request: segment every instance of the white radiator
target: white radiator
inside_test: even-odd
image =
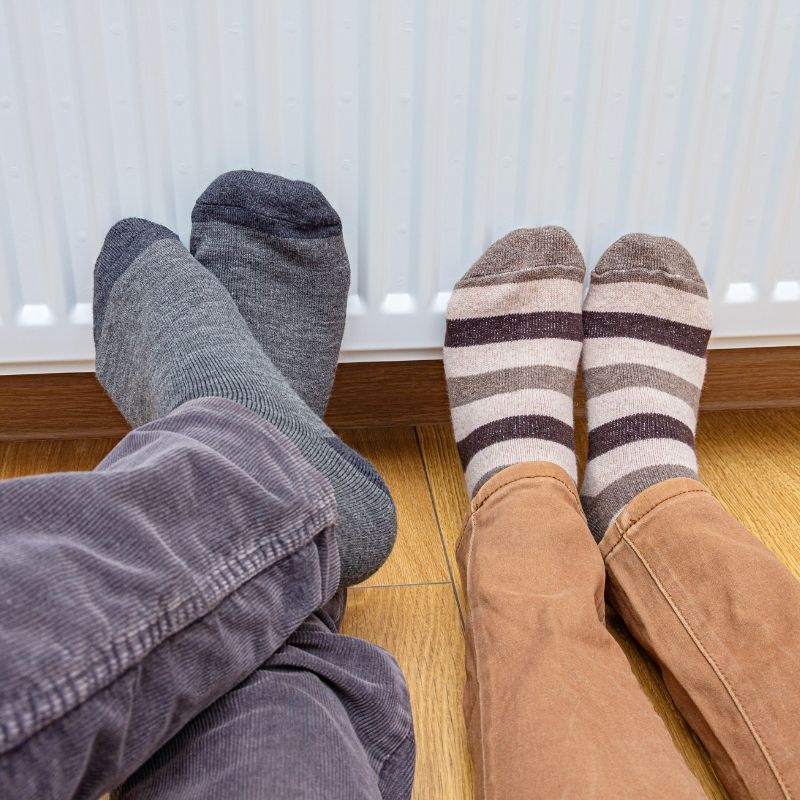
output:
[[[591,265],[614,238],[635,229],[675,236],[692,251],[709,282],[716,314],[715,346],[800,343],[800,7],[795,0],[699,2],[695,0],[550,2],[502,0],[0,0],[0,371],[91,369],[91,269],[106,229],[122,215],[146,216],[173,228],[187,241],[190,211],[197,194],[222,170],[250,167],[317,183],[342,215],[354,271],[344,359],[436,357],[443,335],[443,312],[451,285],[490,242],[515,227],[559,223],[572,231]]]

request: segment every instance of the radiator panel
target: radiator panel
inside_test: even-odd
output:
[[[585,2],[425,0],[136,0],[5,0],[0,3],[0,372],[92,369],[91,274],[105,231],[121,216],[145,216],[168,226],[188,241],[190,207],[207,183],[223,170],[250,167],[316,182],[340,212],[354,271],[343,359],[436,357],[443,337],[443,313],[452,284],[492,241],[515,227],[559,223],[572,231],[591,265],[618,235],[636,230],[675,236],[692,251],[709,284],[715,314],[714,347],[800,343],[800,10],[793,0],[706,2]]]

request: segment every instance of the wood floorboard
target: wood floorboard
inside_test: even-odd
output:
[[[386,563],[362,585],[390,585],[449,581],[450,577],[415,432],[412,427],[343,430],[339,432],[344,441],[371,461],[387,483],[396,505],[398,524],[397,540],[393,551]]]
[[[417,433],[434,504],[438,523],[441,531],[447,557],[454,580],[455,589],[463,619],[465,610],[464,597],[455,556],[455,550],[468,504],[468,500],[458,454],[450,426],[441,425],[417,426]]]
[[[50,439],[0,442],[0,479],[7,479],[51,472],[92,470],[111,450],[119,440],[119,437],[69,440],[56,440]]]
[[[800,409],[720,412],[701,415],[698,433],[698,454],[701,478],[730,513],[751,530],[800,578]]]

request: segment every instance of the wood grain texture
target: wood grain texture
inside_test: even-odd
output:
[[[417,434],[438,522],[444,543],[446,554],[455,585],[460,610],[463,620],[465,615],[465,600],[456,562],[455,549],[469,503],[460,462],[451,427],[449,425],[417,426]]]
[[[709,351],[707,372],[701,400],[701,410],[707,411],[741,409],[782,408],[800,406],[800,346],[790,347],[748,348]]]
[[[339,365],[326,417],[329,424],[336,427],[360,427],[449,423],[449,409],[441,360],[350,363]],[[91,373],[0,376],[0,439],[101,437],[123,435],[129,428]],[[800,347],[710,350],[702,405],[705,410],[800,407]],[[578,417],[583,415],[582,390],[578,380],[576,403]]]
[[[788,567],[800,580],[800,410],[765,410],[758,412],[730,412],[701,415],[697,438],[701,478],[730,513],[756,534]]]
[[[0,443],[0,480],[51,472],[78,471],[91,470],[110,452],[119,440],[118,437],[106,438],[67,440],[29,440]]]
[[[449,422],[449,406],[443,368],[441,360],[419,360],[413,361],[348,363],[338,365],[331,398],[326,413],[326,420],[330,426],[365,427],[369,426],[410,425],[431,422]]]
[[[469,800],[473,797],[471,761],[468,754],[462,708],[464,677],[464,645],[461,624],[453,593],[449,584],[382,588],[357,588],[350,591],[342,632],[370,640],[394,653],[408,682],[414,716],[417,745],[417,769],[413,796],[417,800]]]
[[[40,438],[58,438],[111,437],[124,435],[130,428],[97,381],[93,373],[64,373],[9,376],[0,376],[0,440]]]
[[[413,428],[347,429],[339,432],[344,441],[371,461],[385,480],[395,502],[398,522],[398,535],[393,551],[384,565],[362,585],[371,586],[439,582],[451,582],[439,531],[416,437]]]

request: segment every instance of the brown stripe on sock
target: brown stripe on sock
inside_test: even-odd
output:
[[[617,447],[630,443],[643,440],[661,438],[676,440],[694,448],[694,435],[691,429],[682,422],[668,415],[648,413],[641,413],[619,418],[589,431],[589,459],[594,458]]]
[[[446,325],[445,347],[470,346],[519,340],[556,338],[579,341],[583,338],[582,318],[581,314],[566,312],[533,312],[529,313],[462,319],[448,319]]]
[[[550,389],[572,397],[576,376],[575,371],[560,367],[536,364],[528,366],[499,369],[475,375],[449,379],[447,383],[448,394],[451,406],[456,407],[492,396],[525,389]]]
[[[617,268],[598,271],[596,268],[592,274],[592,283],[605,284],[624,282],[639,282],[663,285],[707,298],[707,291],[704,284],[693,281],[682,275],[673,275],[659,270],[653,269],[630,267],[632,268]]]
[[[467,287],[504,284],[509,283],[519,283],[543,279],[558,278],[582,283],[585,275],[585,268],[567,265],[552,265],[532,267],[525,267],[521,265],[519,269],[500,272],[491,272],[483,273],[470,271],[463,279],[456,284],[455,291],[462,287]]]
[[[588,369],[584,371],[584,385],[586,400],[591,399],[606,393],[629,387],[646,386],[671,394],[687,403],[691,407],[696,407],[700,396],[700,389],[694,384],[668,371],[642,364],[624,363]]]
[[[525,415],[499,419],[478,428],[457,444],[462,463],[465,468],[474,455],[481,450],[502,441],[511,439],[536,438],[559,443],[574,450],[575,446],[573,430],[571,426],[553,417],[542,415]]]
[[[595,539],[599,544],[615,515],[639,494],[652,486],[665,480],[680,477],[697,479],[696,472],[683,465],[668,464],[641,468],[631,472],[608,486],[595,497],[582,496],[582,502],[589,526]]]
[[[583,326],[585,338],[629,337],[663,345],[704,358],[710,336],[710,330],[654,316],[637,313],[583,311]]]

